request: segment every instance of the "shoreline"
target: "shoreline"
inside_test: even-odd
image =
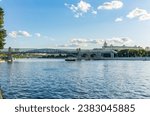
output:
[[[107,58],[93,59],[94,60],[122,60],[135,61],[150,61],[150,57],[116,57],[112,58]]]
[[[0,63],[4,63],[6,61],[4,60],[0,60]]]
[[[78,60],[80,61],[84,60],[88,60],[92,61],[93,60],[94,61],[95,60],[99,61],[97,60],[120,60],[125,61],[123,60],[134,61],[150,61],[150,57],[117,57],[111,58],[101,57],[103,58],[99,58],[87,59],[83,59],[85,58]],[[16,58],[19,59],[64,59],[64,60],[67,58]],[[75,58],[76,58],[76,57],[75,56]],[[5,61],[4,60],[4,62],[5,62]]]
[[[80,61],[84,60],[88,60],[92,61],[93,60],[94,61],[95,60],[99,61],[97,60],[114,60],[118,61],[116,60],[129,61],[150,61],[150,57],[117,57],[111,58],[101,57],[103,58],[99,58],[87,59],[83,59],[85,58],[78,60]],[[21,59],[64,59],[64,60],[67,58],[16,58],[16,60]],[[4,63],[8,61],[5,60],[0,60],[0,63]]]

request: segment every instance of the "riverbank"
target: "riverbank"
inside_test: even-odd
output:
[[[95,60],[128,60],[131,61],[129,60],[135,61],[133,60],[137,61],[135,60],[142,61],[150,61],[150,57],[116,57],[112,58],[106,58],[94,59]]]
[[[4,61],[6,60],[1,60],[0,58],[0,63],[6,62]]]

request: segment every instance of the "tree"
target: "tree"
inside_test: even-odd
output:
[[[150,56],[150,51],[147,51],[143,49],[136,50],[134,49],[126,49],[118,51],[117,56],[120,57],[143,57]]]
[[[4,49],[3,48],[5,44],[5,37],[7,36],[6,31],[4,28],[3,23],[4,25],[4,12],[2,8],[0,6],[0,49]]]

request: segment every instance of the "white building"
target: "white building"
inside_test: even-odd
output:
[[[126,45],[120,46],[113,46],[112,43],[109,47],[108,45],[106,41],[105,40],[103,47],[102,45],[102,49],[104,49],[108,50],[106,49],[111,50],[117,50],[130,49],[136,49],[134,50],[144,49],[142,47],[138,46],[124,46]]]
[[[150,51],[150,47],[146,47],[145,49],[146,51]]]

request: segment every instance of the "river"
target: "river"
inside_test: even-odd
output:
[[[150,99],[150,61],[124,61],[114,60],[86,61],[67,62],[62,59],[19,59],[21,60],[16,60],[12,63],[0,63],[0,85],[3,91],[5,99]]]

